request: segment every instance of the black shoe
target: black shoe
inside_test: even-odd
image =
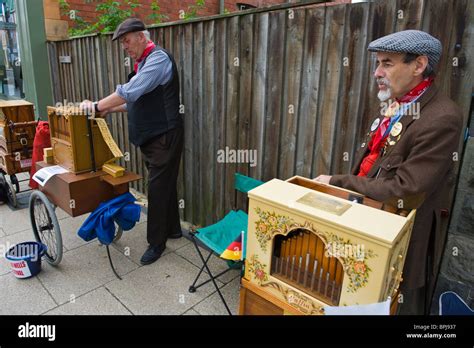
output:
[[[181,230],[179,231],[174,233],[168,236],[169,239],[177,239],[181,238],[183,234],[182,234]]]
[[[163,245],[155,246],[151,246],[151,244],[143,255],[140,261],[141,265],[148,265],[154,262],[160,258],[163,252],[166,248],[166,244],[161,244]]]

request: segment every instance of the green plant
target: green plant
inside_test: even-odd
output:
[[[79,16],[79,11],[72,10],[66,0],[60,0],[59,3],[62,14],[69,16],[74,23],[73,27],[69,28],[69,34],[72,36],[78,36],[96,33],[105,33],[114,31],[119,24],[126,19],[135,15],[135,9],[141,6],[138,0],[130,0],[120,1],[108,0],[96,6],[96,12],[100,15],[98,15],[95,23],[86,22],[83,18]],[[154,24],[160,23],[164,19],[168,18],[166,15],[160,14],[160,7],[157,0],[152,2],[151,7],[152,12],[147,18]]]
[[[169,18],[168,16],[160,13],[161,11],[161,9],[158,3],[158,1],[153,1],[150,6],[150,7],[153,12],[153,13],[148,16],[147,19],[154,24],[158,24]]]
[[[184,20],[188,20],[193,19],[198,17],[198,16],[197,12],[205,8],[205,0],[196,0],[195,4],[188,7],[188,10],[184,13],[183,18]]]

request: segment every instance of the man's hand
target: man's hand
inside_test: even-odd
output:
[[[88,114],[92,114],[92,113],[94,110],[94,106],[92,101],[88,100],[83,100],[85,101],[82,101],[79,107],[81,111],[83,111],[87,113]]]
[[[329,184],[331,177],[332,176],[325,175],[321,175],[317,177],[312,180],[319,182],[326,184]]]

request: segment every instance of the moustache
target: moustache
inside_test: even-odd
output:
[[[380,85],[384,85],[388,87],[390,87],[390,83],[387,79],[383,78],[380,78],[376,79],[377,84]]]

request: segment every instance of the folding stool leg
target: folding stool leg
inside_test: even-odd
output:
[[[230,270],[229,268],[215,276],[213,276],[207,264],[207,263],[211,256],[213,252],[211,251],[206,260],[204,258],[195,239],[196,237],[192,235],[193,242],[200,258],[203,263],[203,266],[199,272],[198,275],[193,284],[189,289],[189,292],[194,292],[199,287],[211,281],[214,285],[215,289],[217,290],[218,294],[222,301],[229,315],[233,315],[232,314],[219,288],[215,280],[216,278]],[[211,278],[195,287],[195,284],[197,281],[203,270],[204,267]]]

